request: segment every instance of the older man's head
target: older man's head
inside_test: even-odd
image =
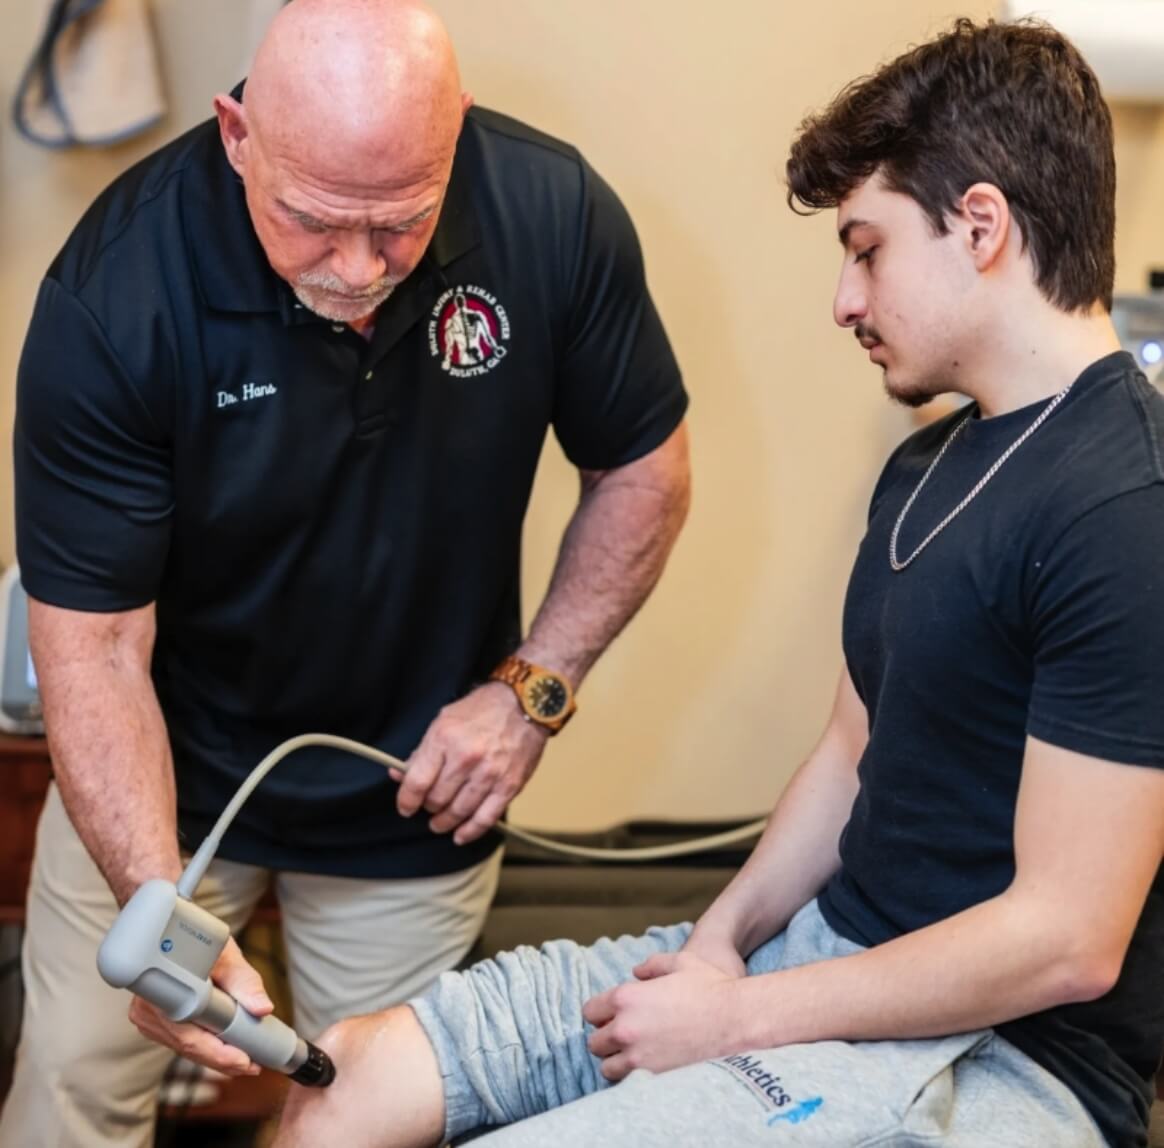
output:
[[[419,262],[434,230],[449,179],[457,137],[471,99],[462,93],[456,56],[443,25],[430,9],[415,0],[295,0],[275,18],[259,49],[241,104],[222,94],[214,101],[227,157],[244,182],[252,222],[273,269],[290,284],[303,304],[328,319],[356,323],[367,319]]]

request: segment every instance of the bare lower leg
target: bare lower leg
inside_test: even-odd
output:
[[[444,1124],[444,1097],[437,1059],[411,1008],[404,1006],[342,1022],[329,1029],[317,1043],[328,1052],[336,1064],[336,1079],[330,1087],[320,1090],[293,1086],[272,1148],[325,1148],[330,1145],[342,1145],[346,1148],[428,1148],[442,1143]]]

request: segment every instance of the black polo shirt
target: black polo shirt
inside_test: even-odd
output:
[[[876,945],[944,920],[1004,893],[1016,878],[1015,823],[1028,738],[1134,769],[1164,769],[1164,402],[1125,352],[1102,357],[1082,373],[1062,403],[906,570],[891,570],[888,545],[904,508],[944,443],[950,446],[912,504],[899,532],[898,555],[909,555],[1046,408],[1046,400],[983,420],[975,407],[957,438],[948,437],[963,411],[914,433],[892,456],[878,483],[844,603],[843,638],[848,670],[868,712],[870,737],[859,764],[860,788],[839,844],[842,866],[821,893],[820,910],[837,933],[865,945]],[[997,1032],[1069,1086],[1097,1123],[1109,1148],[1145,1146],[1151,1086],[1164,1049],[1164,871],[1155,876],[1114,987],[1096,1000],[1062,1004],[997,1026]]]
[[[194,129],[121,176],[89,209],[42,284],[20,366],[15,441],[18,552],[25,584],[35,599],[80,611],[113,612],[158,603],[153,676],[170,733],[178,781],[179,823],[188,847],[200,840],[250,769],[279,741],[306,731],[338,732],[407,757],[441,706],[463,694],[520,641],[519,566],[523,517],[547,427],[579,468],[605,470],[631,462],[661,444],[680,422],[687,402],[680,375],[649,293],[633,226],[617,198],[574,149],[497,114],[475,109],[466,120],[438,228],[421,264],[381,308],[372,341],[308,312],[268,266],[212,120]],[[495,840],[460,848],[428,832],[424,815],[401,820],[383,769],[343,754],[313,748],[284,761],[249,800],[220,851],[227,858],[282,868],[365,877],[451,872],[485,857]]]

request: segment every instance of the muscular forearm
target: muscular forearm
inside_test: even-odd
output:
[[[689,502],[686,432],[681,426],[666,443],[643,459],[616,470],[583,475],[583,494],[565,533],[549,589],[519,653],[530,660],[565,673],[577,686],[596,660],[638,610],[657,581],[684,520]]]
[[[1115,972],[1092,962],[1085,948],[1086,941],[1063,927],[1060,901],[1009,892],[931,926],[854,955],[751,978],[733,987],[735,1020],[741,1027],[741,1047],[763,1047],[822,1040],[868,1040],[925,1038],[988,1027],[1059,1004],[1099,997],[1111,987]]]
[[[117,898],[122,904],[144,880],[159,876],[174,879],[181,871],[176,828],[176,807],[173,770],[164,723],[148,671],[152,634],[152,613],[147,620],[137,611],[99,628],[98,620],[34,604],[32,635],[55,778],[72,821]]]

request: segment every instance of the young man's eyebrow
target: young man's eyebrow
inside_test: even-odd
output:
[[[870,221],[857,218],[853,218],[848,221],[840,230],[838,234],[839,241],[844,248],[848,246],[850,234],[854,228],[870,226]]]

